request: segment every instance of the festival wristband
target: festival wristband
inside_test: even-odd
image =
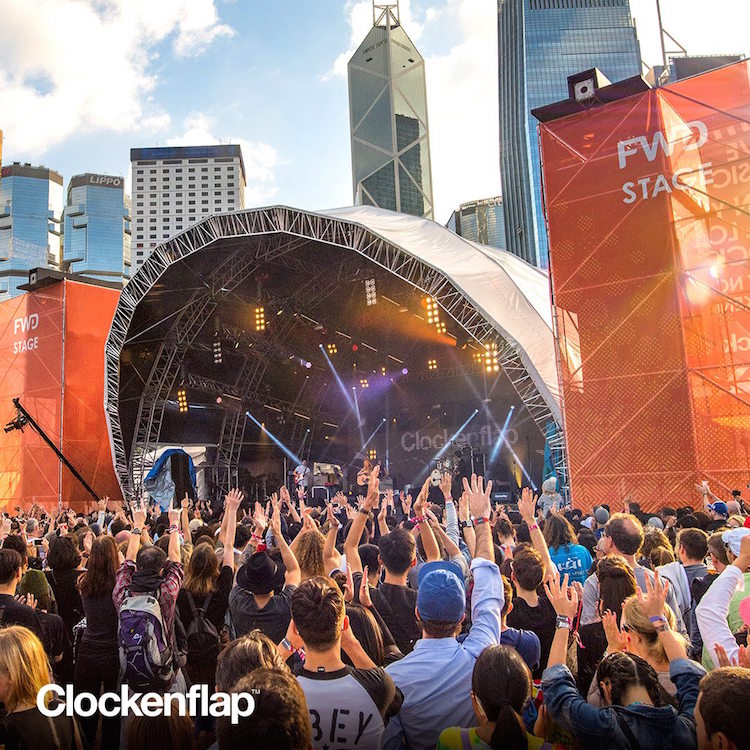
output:
[[[168,532],[170,534],[177,532],[179,530],[177,525],[173,525],[169,527]]]
[[[483,524],[491,522],[490,521],[490,519],[486,517],[479,517],[474,519],[474,526],[479,526]]]
[[[280,644],[283,648],[291,653],[294,653],[295,651],[290,641],[285,637],[283,637]]]
[[[665,617],[661,615],[656,615],[658,616],[653,616],[649,617],[649,619],[652,624],[656,624],[658,622],[666,622],[666,618]]]
[[[533,524],[528,525],[529,530],[539,530],[539,526],[537,523],[533,523]]]

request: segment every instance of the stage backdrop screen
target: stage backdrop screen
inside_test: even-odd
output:
[[[750,79],[750,64],[744,62],[554,121],[540,126],[559,364],[573,500],[581,507],[631,496],[647,509],[699,501],[693,485],[707,479],[716,493],[727,500],[732,489],[743,489],[750,478]]]

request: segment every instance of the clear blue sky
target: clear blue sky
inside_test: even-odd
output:
[[[345,62],[371,23],[370,0],[4,0],[0,0],[0,127],[6,134],[2,159],[43,163],[62,172],[66,182],[73,174],[90,171],[128,175],[130,147],[224,141],[241,142],[248,173],[247,206],[279,202],[316,209],[352,203]],[[401,21],[427,61],[429,110],[437,218],[444,223],[458,202],[498,194],[496,0],[403,0]],[[709,15],[704,0],[662,0],[665,26],[691,53],[750,52],[750,4],[745,0],[713,0]],[[659,62],[653,0],[630,0],[647,63]]]

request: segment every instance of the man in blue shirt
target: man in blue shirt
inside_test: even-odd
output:
[[[487,646],[500,644],[504,593],[502,579],[494,559],[494,549],[489,521],[491,481],[484,490],[482,477],[472,476],[471,485],[464,479],[464,488],[468,492],[470,511],[474,518],[476,540],[475,553],[471,566],[474,583],[472,598],[472,627],[461,644],[456,639],[465,615],[465,588],[458,567],[448,562],[429,563],[420,572],[416,614],[423,631],[423,637],[416,643],[413,651],[403,659],[387,667],[387,671],[405,696],[399,715],[392,718],[383,737],[383,747],[387,750],[395,750],[405,744],[412,750],[434,750],[441,730],[449,726],[470,726],[476,722],[470,698],[472,674],[475,660]]]

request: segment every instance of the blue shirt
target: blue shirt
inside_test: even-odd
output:
[[[541,651],[540,640],[537,634],[529,630],[524,630],[510,627],[506,627],[501,634],[501,645],[512,647],[517,651],[532,672],[540,666]]]
[[[570,583],[577,582],[584,584],[589,574],[589,571],[592,565],[592,556],[587,548],[578,544],[569,544],[554,548],[549,548],[549,553],[552,560],[559,572],[561,577],[568,573]]]
[[[410,750],[434,750],[442,729],[456,725],[467,727],[477,724],[470,698],[472,676],[475,660],[486,647],[501,644],[501,614],[504,602],[503,585],[497,564],[478,557],[471,565],[474,581],[472,597],[472,625],[469,633],[461,644],[454,638],[423,638],[417,641],[412,652],[399,661],[385,668],[405,697],[399,714],[391,719],[383,736],[383,750],[396,750],[402,747],[403,738]]]

